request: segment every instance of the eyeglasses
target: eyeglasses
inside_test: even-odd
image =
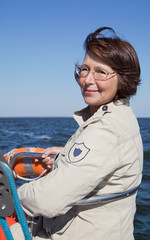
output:
[[[86,66],[78,65],[76,65],[75,68],[75,72],[77,75],[77,77],[82,78],[83,78],[87,77],[90,72],[92,72],[94,79],[98,81],[103,81],[108,80],[110,75],[117,74],[114,72],[108,72],[99,68],[98,68],[95,70],[89,70],[91,69]]]

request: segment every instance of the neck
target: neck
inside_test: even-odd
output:
[[[90,112],[91,116],[94,115],[95,111],[96,113],[97,111],[99,108],[100,107],[93,106],[89,106],[90,108]]]

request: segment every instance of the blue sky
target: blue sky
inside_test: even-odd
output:
[[[124,1],[116,0],[107,0],[103,1],[99,0],[18,0],[0,0],[0,90],[0,117],[35,116],[71,116],[74,111],[85,106],[78,86],[74,79],[74,63],[82,63],[84,55],[83,43],[87,35],[98,28],[104,26],[108,26],[114,28],[119,35],[130,42],[134,47],[137,52],[140,61],[142,73],[141,75],[142,83],[138,90],[137,94],[131,101],[131,105],[137,117],[150,117],[150,51],[150,0],[128,0]]]

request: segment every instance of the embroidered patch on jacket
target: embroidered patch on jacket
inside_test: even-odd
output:
[[[75,143],[71,148],[69,151],[68,155],[69,161],[73,163],[73,162],[77,162],[80,161],[86,157],[90,150],[90,149],[86,147],[84,143]]]

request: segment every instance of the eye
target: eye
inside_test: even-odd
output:
[[[83,66],[83,67],[80,68],[80,72],[88,72],[88,68]]]
[[[106,75],[106,72],[100,69],[95,70],[96,73]]]

